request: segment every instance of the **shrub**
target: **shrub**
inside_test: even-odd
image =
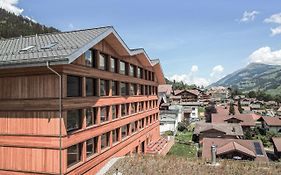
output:
[[[187,129],[186,128],[186,127],[184,123],[183,122],[179,122],[178,125],[178,131],[182,132]]]
[[[174,134],[174,132],[169,130],[170,131],[165,131],[165,135],[168,136],[173,136]]]

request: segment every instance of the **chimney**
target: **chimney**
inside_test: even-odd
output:
[[[216,165],[216,145],[212,145],[211,148],[211,161],[212,165]]]

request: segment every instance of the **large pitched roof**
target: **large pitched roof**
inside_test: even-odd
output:
[[[159,85],[158,88],[158,92],[167,93],[165,94],[170,95],[172,92],[172,85],[166,84],[162,85]]]
[[[235,139],[215,138],[205,138],[203,139],[202,156],[203,158],[210,159],[211,157],[211,146],[216,144],[217,148],[217,153],[218,155],[222,154],[226,154],[233,151],[243,152],[243,153],[255,158],[255,160],[260,161],[268,161],[268,158],[264,149],[262,142],[258,140],[249,140]],[[254,143],[256,142],[260,144],[261,151],[263,155],[258,155],[260,154],[256,151]]]
[[[240,124],[230,123],[221,123],[215,124],[213,123],[197,122],[195,126],[194,133],[195,134],[199,134],[203,132],[207,132],[211,130],[216,130],[222,132],[223,132],[227,135],[239,136],[243,136],[243,132],[242,128]]]
[[[271,117],[263,116],[262,118],[268,126],[279,126],[280,128],[281,124],[281,119],[278,117]]]
[[[89,29],[55,33],[44,34],[20,37],[5,39],[0,40],[0,68],[9,68],[22,67],[41,66],[46,65],[46,62],[50,62],[50,64],[68,64],[72,62],[89,49],[107,37],[110,39],[113,44],[117,43],[122,46],[120,52],[123,54],[120,56],[126,56],[143,55],[140,59],[144,59],[145,66],[151,66],[161,70],[157,71],[159,75],[158,77],[163,76],[161,80],[161,85],[165,81],[159,60],[152,63],[150,59],[146,53],[144,49],[140,48],[136,49],[130,49],[115,30],[112,26],[104,26],[106,27],[101,27]]]
[[[273,137],[272,139],[273,143],[275,146],[278,152],[281,152],[281,138]]]

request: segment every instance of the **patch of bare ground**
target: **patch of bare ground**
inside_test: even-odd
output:
[[[180,157],[170,156],[143,156],[145,157],[140,156],[138,157],[128,157],[121,159],[115,164],[111,168],[107,173],[107,175],[113,175],[116,171],[117,168],[124,175],[171,175],[175,174],[204,175],[281,175],[281,164],[277,163],[267,163],[259,162],[241,161],[219,160],[219,166],[212,166],[204,160],[198,159],[189,159]]]

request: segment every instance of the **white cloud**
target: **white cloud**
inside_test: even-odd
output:
[[[175,80],[181,82],[181,81],[188,84],[195,84],[198,86],[202,86],[200,85],[207,86],[211,83],[216,81],[220,78],[222,77],[222,73],[224,70],[223,66],[219,65],[215,66],[212,70],[209,77],[204,77],[196,76],[196,71],[197,73],[199,69],[197,65],[193,65],[190,70],[188,74],[176,74],[171,77],[170,76],[170,80]]]
[[[68,26],[69,29],[72,30],[74,29],[74,26],[71,22]]]
[[[259,63],[278,65],[281,65],[281,50],[273,51],[272,51],[270,47],[266,46],[266,47],[259,48],[259,49],[255,51],[249,56],[250,62]]]
[[[224,71],[224,67],[222,65],[218,65],[214,67],[213,67],[212,71],[210,75],[211,77],[220,76],[223,71]]]
[[[191,69],[191,72],[195,72],[194,73],[198,71],[198,66],[197,65],[193,65]]]
[[[255,19],[256,15],[260,14],[259,13],[258,11],[248,11],[250,12],[246,11],[243,13],[242,19],[241,17],[240,22],[246,22],[253,21]]]
[[[274,28],[271,28],[271,36],[275,36],[276,35],[281,34],[281,13],[276,13],[278,14],[274,14],[268,18],[267,18],[263,21],[266,23],[270,23],[277,24],[280,25]]]
[[[16,7],[16,4],[17,6],[19,0],[0,0],[0,8],[4,9],[11,13],[13,13],[17,15],[21,15],[21,14],[24,10],[21,8]]]
[[[276,13],[278,14],[274,14],[270,17],[265,19],[264,22],[269,23],[281,24],[281,13]]]

